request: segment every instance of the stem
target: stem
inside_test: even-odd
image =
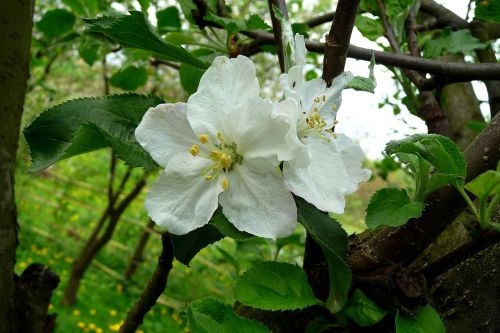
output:
[[[171,269],[174,256],[172,243],[168,233],[164,233],[162,236],[162,251],[158,259],[158,264],[153,275],[137,301],[129,312],[124,322],[120,328],[120,333],[130,333],[135,332],[142,323],[146,314],[155,304],[157,300],[163,292],[167,284],[168,276]]]
[[[485,221],[486,223],[490,223],[491,218],[493,211],[498,203],[500,202],[500,195],[498,194],[496,194],[493,199],[490,203],[487,209],[486,208]]]
[[[478,222],[481,223],[481,219],[476,208],[474,204],[468,195],[463,188],[459,186],[454,186],[463,198],[467,204],[469,208],[474,215]]]

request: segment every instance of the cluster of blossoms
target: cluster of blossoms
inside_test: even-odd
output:
[[[201,79],[198,91],[189,98],[187,103],[162,104],[148,110],[135,133],[138,141],[164,170],[149,191],[145,205],[149,215],[159,226],[168,228],[172,234],[185,234],[208,223],[219,204],[228,220],[238,229],[255,235],[274,239],[291,233],[296,225],[297,212],[292,193],[305,199],[323,211],[342,213],[345,205],[344,196],[355,191],[360,182],[369,179],[370,172],[361,168],[363,157],[361,149],[347,137],[333,132],[337,110],[340,105],[342,91],[352,78],[351,73],[345,73],[336,78],[330,88],[321,78],[303,82],[303,68],[306,53],[303,38],[296,36],[295,66],[280,77],[285,99],[278,103],[259,97],[260,90],[254,64],[243,55],[236,58],[217,57]]]

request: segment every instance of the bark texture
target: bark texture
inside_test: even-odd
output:
[[[13,271],[15,262],[15,252],[17,244],[17,223],[14,190],[14,179],[19,132],[29,68],[33,7],[33,2],[28,0],[2,2],[0,13],[0,109],[2,120],[0,124],[0,273],[0,332],[13,332],[12,323],[9,319],[12,314],[14,303],[15,284]]]

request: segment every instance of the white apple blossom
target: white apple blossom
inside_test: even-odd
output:
[[[253,63],[247,57],[241,56],[235,59],[217,57],[201,79],[197,92],[190,97],[187,103],[162,104],[148,110],[135,132],[137,139],[159,165],[165,168],[148,193],[145,206],[151,218],[159,225],[176,234],[185,234],[206,224],[220,203],[223,213],[236,228],[263,237],[275,238],[291,233],[296,225],[296,208],[292,195],[285,184],[277,166],[279,162],[293,159],[300,145],[295,130],[291,128],[284,109],[298,108],[293,99],[274,104],[259,97],[259,87]]]
[[[295,64],[287,74],[282,74],[280,80],[285,97],[294,99],[299,106],[299,111],[295,108],[287,109],[288,115],[293,123],[296,123],[297,136],[308,152],[306,159],[302,154],[296,160],[283,162],[283,172],[285,180],[292,192],[313,204],[320,210],[338,213],[343,213],[345,204],[344,196],[357,190],[359,183],[368,179],[371,173],[369,170],[360,168],[364,155],[359,146],[346,136],[341,134],[335,134],[332,129],[336,123],[336,115],[341,103],[342,91],[353,78],[351,73],[345,72],[334,79],[331,86],[327,87],[326,82],[320,78],[304,82],[303,77],[303,69],[306,51],[303,36],[296,35],[295,42]],[[306,162],[307,156],[310,162]]]

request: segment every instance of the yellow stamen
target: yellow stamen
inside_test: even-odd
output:
[[[314,98],[314,102],[319,103],[320,102],[320,98],[319,97],[315,97],[317,98]]]
[[[332,109],[336,111],[337,110],[337,106],[338,105],[334,104],[332,105]]]
[[[214,177],[211,175],[207,175],[203,178],[207,181],[209,181]]]
[[[210,156],[211,158],[219,160],[221,158],[222,154],[223,153],[219,150],[213,150],[212,152],[211,150]]]
[[[227,190],[229,186],[229,182],[227,178],[225,178],[223,179],[221,184],[224,190]]]
[[[333,124],[336,125],[339,123],[338,119],[337,121],[336,119]]]
[[[336,138],[337,140],[337,134],[336,133],[332,133],[332,134],[335,140]]]
[[[323,102],[327,101],[326,100],[326,99],[325,95],[322,96]]]
[[[200,149],[198,145],[192,145],[190,149],[190,153],[194,156],[196,156],[200,153]]]
[[[230,155],[223,153],[220,159],[221,162],[224,167],[225,168],[229,168],[232,164],[232,159]]]
[[[198,137],[199,141],[203,144],[207,143],[209,140],[209,136],[206,134],[200,134]]]

